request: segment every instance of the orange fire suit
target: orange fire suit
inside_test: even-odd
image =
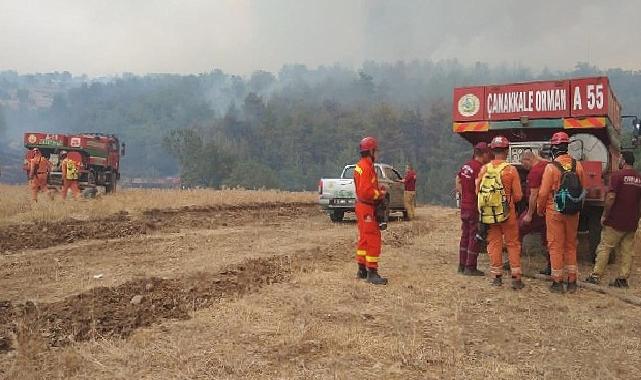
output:
[[[29,176],[33,202],[37,202],[37,198],[40,191],[47,192],[50,198],[54,196],[49,190],[47,184],[48,174],[51,168],[51,164],[47,158],[41,155],[37,155],[29,161]]]
[[[522,273],[520,261],[521,247],[519,236],[518,218],[516,214],[515,203],[519,202],[522,198],[523,194],[518,172],[515,167],[511,165],[507,165],[501,173],[501,179],[505,193],[508,199],[510,212],[509,217],[505,222],[489,225],[487,237],[487,248],[490,259],[490,272],[496,277],[502,276],[502,259],[503,245],[504,241],[507,248],[512,277],[520,280]],[[479,192],[481,180],[487,171],[487,165],[498,166],[506,160],[494,160],[482,168],[479,174],[477,182],[477,193]]]
[[[565,215],[555,210],[554,201],[554,192],[558,191],[562,173],[553,164],[548,164],[544,172],[537,202],[537,210],[539,215],[545,215],[546,219],[548,246],[551,261],[552,277],[556,283],[566,279],[570,282],[576,281],[577,275],[577,233],[579,221],[579,214],[573,215]],[[565,154],[554,159],[567,169],[571,169],[572,159],[570,155]],[[576,172],[582,186],[585,187],[584,172],[581,164],[576,162]]]
[[[354,171],[354,181],[355,185],[357,202],[355,208],[359,237],[357,246],[356,259],[359,264],[365,264],[368,269],[377,269],[381,248],[381,234],[378,222],[376,218],[376,204],[384,197],[384,192],[379,186],[377,177],[372,159],[368,157],[361,159],[357,164]]]
[[[67,157],[68,158],[63,159],[61,164],[62,174],[63,183],[61,193],[63,202],[66,198],[69,188],[71,190],[73,199],[78,199],[80,194],[80,190],[78,184],[78,171],[80,167],[80,163]],[[67,169],[73,165],[75,168],[74,172]]]

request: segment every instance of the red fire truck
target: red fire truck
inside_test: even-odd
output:
[[[37,148],[51,161],[53,169],[48,178],[49,186],[60,186],[62,182],[62,174],[60,164],[60,151],[78,152],[82,160],[79,181],[80,189],[94,191],[97,186],[104,186],[107,193],[115,191],[120,175],[119,160],[125,153],[125,144],[120,142],[115,135],[95,133],[67,134],[46,133],[38,132],[26,132],[24,136],[24,145],[27,150],[25,157],[25,171],[28,167],[27,162],[33,155],[32,149]]]
[[[600,219],[610,174],[616,167],[620,155],[622,130],[622,108],[613,92],[607,77],[591,77],[560,80],[455,88],[453,92],[453,130],[472,144],[482,141],[488,142],[496,135],[505,135],[511,141],[508,160],[518,168],[524,151],[529,150],[543,152],[550,148],[548,142],[554,132],[565,131],[571,136],[569,152],[574,158],[581,161],[586,173],[587,200],[581,215],[581,229],[589,232],[590,252],[593,257],[600,238]],[[633,124],[637,140],[639,135],[639,121],[635,118]]]

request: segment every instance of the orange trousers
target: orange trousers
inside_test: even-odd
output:
[[[72,193],[72,197],[75,199],[78,199],[80,192],[80,190],[78,186],[78,180],[71,180],[63,179],[63,183],[61,192],[62,194],[62,201],[66,200],[68,190],[70,189]]]
[[[522,273],[520,260],[521,250],[521,245],[519,237],[519,232],[518,221],[513,210],[508,220],[502,223],[490,225],[488,230],[487,241],[487,248],[490,259],[490,272],[496,277],[502,276],[503,265],[502,260],[502,255],[504,243],[507,248],[512,277],[520,280]]]
[[[53,199],[53,194],[49,191],[47,183],[47,174],[46,173],[42,174],[38,174],[33,177],[30,181],[30,185],[32,196],[32,200],[37,203],[38,193],[42,191],[48,193],[49,197]]]
[[[358,263],[366,265],[368,269],[377,269],[379,258],[381,251],[381,234],[375,214],[375,207],[371,205],[358,202],[355,209],[357,220],[357,224],[359,236],[357,247],[356,259]]]
[[[552,277],[554,281],[559,282],[565,280],[572,282],[576,281],[577,277],[577,233],[579,221],[579,214],[575,215],[565,215],[549,209],[546,212],[546,219],[548,246],[551,261]]]

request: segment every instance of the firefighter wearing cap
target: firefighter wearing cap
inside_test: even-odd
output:
[[[37,203],[38,199],[38,193],[42,191],[47,193],[50,199],[52,199],[54,194],[49,191],[47,183],[49,173],[51,169],[50,161],[46,157],[42,155],[38,148],[34,148],[32,151],[32,157],[29,162],[28,169],[28,173],[32,195],[32,200]]]
[[[355,208],[359,236],[356,257],[358,267],[357,278],[366,279],[368,283],[379,285],[387,285],[387,279],[382,277],[378,274],[378,263],[381,250],[381,234],[376,215],[376,205],[385,199],[385,190],[379,186],[374,164],[377,157],[378,143],[373,137],[366,137],[359,144],[361,159],[356,165],[354,171],[354,180],[357,202]]]
[[[61,193],[63,202],[66,199],[68,190],[71,189],[73,199],[78,199],[80,192],[78,184],[80,167],[81,167],[81,158],[78,152],[67,153],[65,150],[60,153],[62,158],[61,167],[63,183]]]
[[[557,293],[564,293],[563,280],[567,280],[567,291],[573,294],[576,290],[577,266],[577,234],[579,219],[579,213],[571,215],[558,212],[554,202],[555,192],[559,191],[562,174],[558,168],[558,164],[566,170],[574,170],[582,187],[585,187],[584,172],[580,163],[575,161],[568,153],[569,135],[563,131],[553,134],[551,141],[551,150],[553,158],[553,163],[546,165],[537,201],[537,211],[540,216],[545,215],[547,232],[548,246],[550,257],[553,283],[550,291]]]
[[[479,243],[475,237],[477,233],[479,217],[477,204],[476,187],[476,181],[481,168],[490,161],[488,144],[481,142],[474,146],[473,157],[462,166],[455,179],[457,192],[459,196],[460,204],[461,230],[461,235],[459,251],[459,261],[458,272],[465,275],[476,276],[481,276],[485,274],[477,269],[477,260],[479,249]]]
[[[482,168],[477,181],[477,194],[480,190],[481,182],[488,171],[499,172],[507,208],[507,219],[499,223],[489,225],[487,237],[487,248],[490,259],[491,272],[494,277],[493,285],[502,286],[502,255],[504,241],[507,248],[512,280],[512,288],[516,290],[525,287],[521,279],[522,273],[520,262],[521,246],[519,238],[519,229],[515,206],[523,197],[519,175],[517,169],[506,162],[509,148],[509,141],[504,136],[497,136],[491,141],[490,148],[495,158]]]

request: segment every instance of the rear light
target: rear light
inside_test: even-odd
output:
[[[323,184],[322,179],[320,182],[319,180],[319,184],[318,188],[319,194],[322,194],[323,192]]]

